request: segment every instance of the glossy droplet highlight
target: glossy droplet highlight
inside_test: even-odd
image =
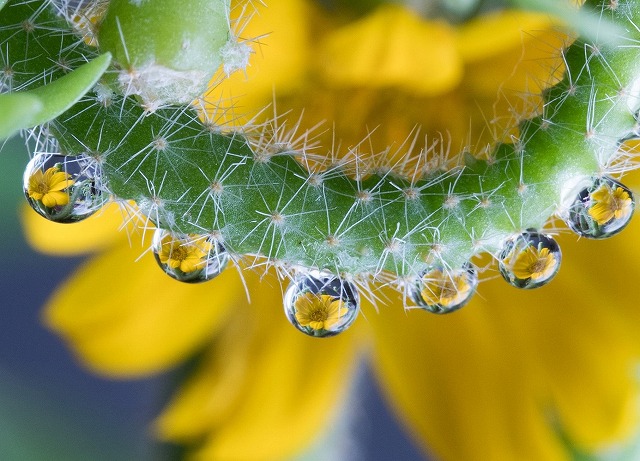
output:
[[[410,288],[409,294],[413,300],[420,308],[436,314],[446,314],[457,310],[466,305],[475,292],[478,282],[477,273],[471,264],[466,264],[460,269],[454,270],[437,267],[428,270],[422,273]]]
[[[40,215],[52,221],[62,223],[71,223],[83,220],[92,215],[106,203],[107,195],[101,186],[102,179],[99,166],[95,160],[87,156],[66,156],[58,154],[43,153],[37,155],[27,164],[23,178],[23,187],[26,198],[31,207]]]
[[[284,294],[284,308],[286,317],[297,329],[310,336],[317,337],[327,337],[336,335],[347,329],[355,320],[359,311],[359,297],[355,285],[331,274],[317,271],[309,271],[311,272],[299,275],[291,283]]]
[[[499,257],[499,266],[500,272],[507,282],[516,287],[527,289],[536,288],[546,284],[557,274],[561,261],[561,251],[556,241],[549,236],[533,231],[527,231],[507,241]]]
[[[626,186],[608,177],[594,178],[592,185],[583,189],[568,210],[567,225],[576,233],[587,238],[600,239],[609,237],[619,232],[628,224],[631,219],[635,205],[633,194]]]
[[[152,246],[152,250],[156,260],[161,269],[171,277],[179,281],[189,283],[198,283],[213,279],[225,269],[229,260],[229,254],[220,243],[213,241],[209,236],[199,235],[177,235],[163,229],[157,229],[154,235]]]

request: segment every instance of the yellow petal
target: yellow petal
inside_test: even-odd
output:
[[[99,250],[111,246],[114,242],[127,240],[127,232],[119,229],[128,215],[115,204],[110,204],[92,216],[83,221],[69,225],[65,225],[49,221],[41,217],[27,206],[22,208],[21,219],[27,240],[30,245],[40,252],[57,255],[74,255]]]
[[[63,206],[69,204],[69,194],[64,192],[56,191],[51,191],[47,193],[42,197],[42,202],[46,207],[51,208],[58,206]]]
[[[309,44],[309,14],[307,2],[298,0],[279,0],[275,2],[269,2],[268,6],[258,6],[258,11],[251,18],[242,33],[243,38],[256,38],[253,47],[255,53],[251,56],[250,63],[246,70],[233,73],[220,84],[213,87],[206,97],[216,105],[227,102],[230,97],[240,99],[228,102],[233,108],[228,115],[232,118],[237,118],[236,125],[255,116],[257,112],[273,101],[273,92],[288,92],[299,86],[303,81],[307,63]]]
[[[379,316],[370,316],[376,339],[376,368],[391,400],[422,442],[442,460],[569,460],[553,430],[552,418],[557,417],[572,441],[588,450],[600,449],[610,444],[622,442],[636,431],[638,387],[635,371],[640,355],[640,343],[635,326],[640,322],[636,294],[630,289],[627,275],[637,270],[640,248],[632,242],[640,230],[638,221],[620,236],[605,242],[580,240],[568,235],[560,240],[564,256],[559,276],[547,286],[534,291],[511,288],[498,278],[480,284],[479,293],[466,308],[445,317],[429,316],[426,312],[414,311],[405,314],[395,309],[384,309]]]
[[[458,50],[465,61],[465,72],[461,87],[467,95],[473,95],[475,107],[471,106],[464,112],[478,120],[488,120],[487,132],[493,134],[489,141],[508,139],[517,121],[539,109],[540,99],[539,94],[543,89],[556,83],[564,68],[559,52],[568,42],[568,38],[558,32],[554,23],[545,15],[517,12],[504,12],[484,16],[461,28],[457,42]]]
[[[385,5],[363,19],[349,24],[329,34],[321,46],[321,57],[319,71],[328,84],[369,88],[399,87],[408,92],[423,95],[433,95],[446,92],[458,84],[462,75],[462,65],[456,50],[455,37],[451,27],[444,23],[425,21],[408,9],[397,5]]]
[[[247,282],[252,294],[252,304],[236,306],[221,335],[214,343],[208,358],[197,374],[192,377],[159,421],[158,427],[162,436],[177,440],[192,440],[203,435],[207,437],[202,449],[194,454],[193,459],[239,460],[248,461],[287,459],[307,446],[321,433],[335,411],[338,403],[347,396],[349,379],[358,362],[357,331],[350,330],[330,339],[310,338],[298,331],[286,320],[281,308],[282,291],[272,276],[261,280],[254,274],[248,274]]]
[[[44,319],[47,325],[67,340],[83,362],[100,373],[121,376],[134,376],[156,372],[179,363],[213,337],[229,309],[241,300],[244,292],[238,276],[233,270],[226,271],[217,279],[204,284],[190,285],[175,281],[161,271],[151,254],[144,255],[138,262],[134,260],[144,251],[138,246],[132,250],[125,244],[116,247],[82,267],[55,293],[44,312]]]
[[[555,24],[549,15],[510,10],[479,16],[458,28],[456,40],[457,49],[464,61],[468,63],[484,60],[516,50],[521,50],[524,42],[532,38],[532,33],[552,28]]]

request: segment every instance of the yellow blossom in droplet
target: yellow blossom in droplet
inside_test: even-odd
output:
[[[167,265],[173,269],[178,269],[185,273],[193,272],[202,269],[206,263],[210,248],[209,242],[198,242],[175,239],[171,235],[167,235],[162,240],[158,255],[161,263]]]
[[[459,303],[467,297],[469,292],[472,288],[468,281],[468,278],[465,272],[454,274],[449,273],[436,269],[425,274],[422,278],[422,282],[424,283],[424,287],[421,291],[421,295],[426,304],[431,305],[451,306]]]
[[[549,275],[553,273],[557,265],[557,260],[554,254],[547,248],[539,248],[529,245],[523,249],[516,247],[510,256],[504,262],[511,270],[516,277],[523,280],[530,279],[534,281],[542,279],[546,279]]]
[[[315,330],[329,330],[341,320],[343,316],[347,314],[348,310],[344,303],[341,299],[337,299],[329,295],[320,295],[309,292],[298,297],[295,302],[295,317],[301,327],[310,327]]]
[[[632,207],[632,200],[627,191],[618,186],[613,190],[607,184],[603,184],[595,191],[591,194],[591,198],[595,203],[588,211],[589,215],[600,225],[604,225],[613,219],[618,219],[626,217],[631,213]]]
[[[48,169],[44,172],[39,169],[30,176],[28,182],[28,196],[33,199],[42,202],[45,207],[50,208],[57,206],[64,206],[68,204],[70,198],[68,193],[63,191],[75,183],[70,179],[71,175],[54,166]]]

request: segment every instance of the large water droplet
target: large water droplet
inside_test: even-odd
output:
[[[163,229],[156,229],[152,244],[152,248],[156,261],[164,272],[178,281],[189,283],[198,283],[213,279],[225,269],[229,260],[229,254],[220,243],[214,241],[207,235],[179,235]]]
[[[514,287],[529,289],[539,287],[547,283],[555,276],[559,269],[561,261],[561,251],[556,241],[552,237],[530,230],[506,241],[505,245],[499,256],[499,268],[502,275]]]
[[[587,238],[600,239],[609,237],[621,231],[631,220],[635,204],[632,192],[624,185],[608,177],[594,178],[592,184],[581,191],[568,210],[567,225],[576,233]]]
[[[355,320],[359,311],[359,297],[354,284],[326,272],[312,271],[297,276],[291,283],[284,294],[284,308],[287,319],[299,330],[310,336],[319,337],[327,337],[336,335],[347,329]]]
[[[102,179],[98,163],[90,157],[84,155],[74,156],[66,156],[58,154],[43,153],[37,155],[27,164],[23,178],[23,189],[28,202],[35,211],[42,216],[52,221],[62,223],[71,223],[81,221],[92,215],[106,203],[108,196],[103,190],[101,184]]]
[[[444,314],[452,312],[461,308],[469,301],[475,292],[478,282],[477,273],[471,264],[465,264],[460,270],[446,269],[439,266],[428,270],[421,273],[409,290],[410,296],[418,306],[430,312],[438,314]]]

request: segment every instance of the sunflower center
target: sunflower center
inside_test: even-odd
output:
[[[317,306],[314,310],[309,313],[309,318],[311,321],[318,322],[323,322],[327,320],[329,316],[328,310],[327,310],[326,306],[322,305],[324,306]]]
[[[610,206],[611,211],[617,216],[620,212],[624,209],[627,202],[626,197],[622,196],[618,194],[618,191],[616,191],[616,194],[612,196]]]
[[[189,251],[186,246],[178,245],[180,246],[174,246],[171,251],[171,259],[178,261],[184,261],[188,257],[190,252]]]
[[[448,282],[443,284],[441,288],[440,298],[442,299],[446,299],[453,298],[457,295],[458,292],[457,287],[454,283]]]
[[[538,274],[544,272],[548,264],[548,257],[544,257],[538,259],[532,263],[528,271],[532,274]]]
[[[32,189],[32,192],[45,195],[45,194],[49,193],[50,189],[49,185],[47,182],[43,181],[37,181],[31,185]]]

